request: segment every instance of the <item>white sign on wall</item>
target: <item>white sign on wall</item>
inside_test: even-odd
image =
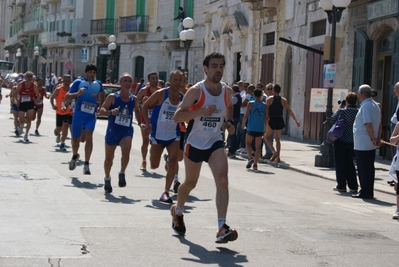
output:
[[[330,89],[320,88],[312,88],[311,90],[311,94],[309,112],[326,112],[327,101],[328,97],[328,90]],[[335,113],[339,106],[338,104],[338,100],[344,100],[349,91],[348,89],[338,89],[334,88],[333,91],[333,97],[332,104],[333,106],[332,109]]]

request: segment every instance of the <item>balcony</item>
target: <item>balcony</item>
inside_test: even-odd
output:
[[[137,39],[141,35],[146,35],[148,32],[148,23],[149,17],[144,15],[138,15],[134,16],[120,17],[119,24],[119,33],[125,35],[131,40]]]
[[[11,37],[6,39],[5,44],[5,48],[11,47],[15,45],[20,44],[20,42],[18,42],[18,34],[15,34]]]
[[[59,46],[66,47],[81,47],[90,46],[92,43],[92,39],[89,37],[83,37],[81,34],[77,33],[79,34],[74,34],[71,36],[60,37],[59,40]]]
[[[90,34],[92,38],[96,38],[100,40],[101,42],[105,42],[109,35],[116,34],[117,34],[118,30],[118,20],[116,19],[99,19],[97,20],[91,20],[90,30]]]
[[[28,34],[35,34],[40,33],[44,31],[44,27],[43,22],[36,21],[32,21],[30,22],[25,22],[24,27],[24,32]]]
[[[75,0],[61,0],[61,9],[65,10],[72,11],[75,9]]]
[[[26,4],[26,0],[16,0],[16,4],[17,6],[21,6]]]
[[[57,31],[54,31],[50,32],[44,32],[40,34],[40,36],[41,44],[47,46],[58,46],[60,37],[61,38],[65,38],[66,37],[61,37],[57,36]]]

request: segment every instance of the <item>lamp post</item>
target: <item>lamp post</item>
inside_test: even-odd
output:
[[[183,21],[183,28],[184,26],[185,30],[181,31],[179,35],[180,40],[184,43],[185,47],[185,54],[184,71],[188,73],[188,52],[192,42],[194,40],[195,36],[195,31],[191,28],[194,26],[194,22],[192,18],[188,17],[186,17]],[[187,77],[188,79],[188,75],[187,73]]]
[[[112,68],[110,71],[110,78],[111,84],[114,80],[115,79],[113,74],[114,74],[115,67],[114,66],[114,50],[116,50],[117,46],[115,42],[116,41],[116,37],[114,35],[110,35],[108,38],[109,42],[108,49],[111,53],[110,64],[106,64],[111,68]],[[106,74],[107,76],[108,70],[108,66],[107,69]]]
[[[34,53],[33,53],[35,58],[34,63],[34,73],[37,77],[38,75],[37,70],[38,70],[37,66],[38,64],[39,48],[40,47],[36,46],[34,48]]]
[[[332,25],[331,34],[330,52],[329,57],[328,64],[335,64],[335,51],[336,29],[336,23],[340,22],[343,11],[348,7],[352,0],[320,0],[320,5],[327,14],[328,18],[328,22]],[[330,119],[333,113],[332,108],[333,92],[333,88],[329,86],[328,90],[328,94],[326,110],[325,115],[326,119],[324,123],[323,132],[323,141],[320,147],[320,153],[316,155],[315,160],[315,166],[320,167],[334,167],[334,162],[332,144],[326,143],[325,141],[327,132],[328,132],[332,125]]]
[[[21,51],[21,50],[19,47],[17,50],[16,56],[18,59],[18,73],[21,72],[21,64],[20,59],[21,61],[21,54],[22,56]]]

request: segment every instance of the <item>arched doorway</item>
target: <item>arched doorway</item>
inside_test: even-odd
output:
[[[135,58],[135,62],[134,77],[137,77],[139,79],[144,78],[144,64],[145,62],[144,57],[140,56],[139,56]]]

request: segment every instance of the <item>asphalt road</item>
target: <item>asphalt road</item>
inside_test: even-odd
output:
[[[230,266],[396,266],[399,249],[398,221],[392,220],[391,216],[395,209],[395,200],[391,194],[380,193],[375,200],[352,199],[349,194],[337,194],[331,190],[335,182],[286,169],[260,164],[258,172],[246,171],[244,159],[229,159],[230,199],[227,223],[238,231],[238,240],[223,245],[214,243],[217,224],[214,183],[209,167],[204,163],[199,183],[188,200],[185,213],[187,231],[185,237],[176,236],[171,228],[170,205],[157,201],[163,190],[165,171],[161,162],[161,168],[144,173],[140,171],[141,157],[140,153],[141,137],[136,124],[130,163],[126,172],[127,188],[117,188],[117,179],[120,163],[120,151],[117,150],[112,170],[114,190],[112,194],[104,194],[103,184],[104,136],[107,120],[98,120],[94,136],[94,148],[91,163],[92,176],[82,175],[82,161],[73,172],[67,169],[71,154],[69,139],[67,143],[68,152],[59,152],[53,133],[55,118],[47,99],[39,136],[34,136],[32,127],[29,143],[24,143],[21,137],[15,137],[7,99],[3,99],[0,108],[0,266],[197,266],[201,265],[231,267]],[[180,177],[184,177],[185,167],[180,163]],[[84,154],[82,146],[79,154]]]

